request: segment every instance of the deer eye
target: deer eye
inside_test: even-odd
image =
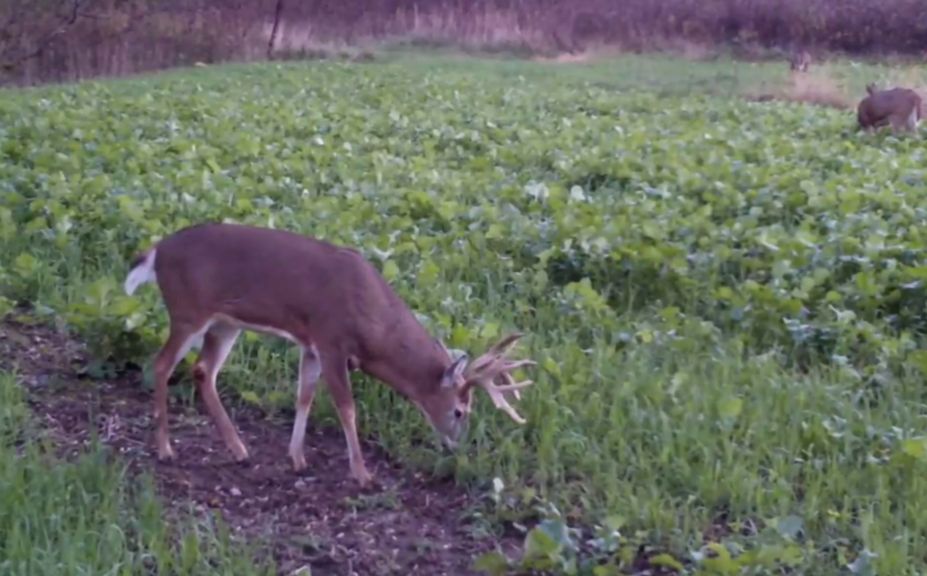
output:
[[[453,413],[455,418],[458,419],[462,418],[463,414],[463,411],[459,408],[455,408]]]

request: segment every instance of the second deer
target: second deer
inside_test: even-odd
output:
[[[879,91],[873,83],[866,86],[867,94],[860,102],[857,109],[857,120],[860,128],[869,131],[891,124],[892,132],[897,132],[904,128],[910,131],[916,131],[922,116],[922,101],[920,96],[915,90],[899,87]]]
[[[801,50],[792,53],[790,57],[790,70],[794,72],[807,72],[810,66],[812,59],[810,53],[806,50]]]

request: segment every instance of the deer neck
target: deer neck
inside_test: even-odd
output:
[[[450,365],[451,360],[442,348],[411,315],[399,320],[392,329],[384,332],[380,343],[372,347],[375,352],[363,365],[363,370],[383,381],[408,398],[419,398],[432,392],[439,387],[444,370]]]

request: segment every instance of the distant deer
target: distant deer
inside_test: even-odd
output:
[[[893,132],[898,132],[902,127],[912,132],[916,131],[922,115],[922,103],[921,98],[917,92],[911,89],[898,87],[886,90],[878,90],[873,83],[866,86],[867,94],[858,104],[857,116],[859,128],[869,131],[891,124]]]
[[[142,283],[157,283],[170,319],[169,337],[154,360],[154,412],[158,460],[175,459],[168,433],[167,383],[177,364],[201,338],[203,343],[192,372],[202,398],[229,451],[241,462],[250,456],[217,395],[216,378],[242,329],[278,336],[295,343],[301,349],[295,419],[288,451],[295,471],[305,469],[304,444],[305,430],[319,377],[323,377],[332,395],[346,440],[351,474],[362,486],[370,482],[358,439],[349,372],[358,369],[385,382],[417,406],[448,448],[456,448],[470,415],[473,388],[485,389],[495,405],[518,423],[525,423],[503,395],[510,391],[515,396],[532,381],[516,383],[509,372],[535,363],[529,360],[513,361],[505,357],[522,335],[513,334],[503,338],[471,364],[465,354],[454,361],[441,341],[433,339],[375,268],[356,251],[292,232],[233,224],[206,223],[184,228],[166,237],[135,258],[123,286],[131,296]]]
[[[790,70],[794,72],[807,72],[812,60],[810,53],[806,50],[800,50],[802,51],[793,52],[790,58]]]

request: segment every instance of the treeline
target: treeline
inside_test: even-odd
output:
[[[788,49],[796,47],[861,54],[888,53],[924,54],[927,49],[927,11],[922,0],[0,0],[0,81],[26,83],[77,79],[102,74],[122,74],[196,62],[250,59],[303,51],[334,43],[354,45],[392,40],[416,40],[538,52],[577,52],[601,44],[629,50],[655,49],[680,41],[707,46],[726,45]]]

